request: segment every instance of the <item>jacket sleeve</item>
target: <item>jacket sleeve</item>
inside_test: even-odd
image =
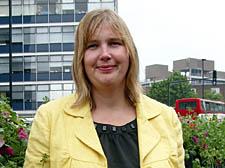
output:
[[[185,168],[184,161],[184,154],[183,141],[182,128],[181,123],[176,113],[173,108],[171,108],[172,118],[174,128],[176,136],[174,137],[174,141],[178,142],[177,143],[177,151],[178,161],[179,167],[177,168]]]
[[[25,160],[24,164],[24,168],[49,168],[49,147],[50,131],[49,121],[48,112],[45,110],[44,109],[45,105],[42,105],[37,111],[32,125],[31,130],[29,137]],[[48,158],[44,159],[45,161],[44,163],[40,161],[45,157],[43,156],[47,156]]]

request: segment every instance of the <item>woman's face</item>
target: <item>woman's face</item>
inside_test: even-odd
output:
[[[87,48],[84,55],[84,66],[86,74],[88,78],[93,86],[99,88],[107,86],[123,87],[125,82],[125,77],[128,70],[129,64],[129,56],[124,45],[122,41],[117,34],[112,31],[111,27],[106,24],[104,24],[97,29],[93,36],[88,43]]]

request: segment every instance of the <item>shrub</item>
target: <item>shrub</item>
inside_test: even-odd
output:
[[[191,167],[187,165],[187,163],[191,163],[194,168],[222,167],[225,166],[225,120],[219,121],[215,115],[212,119],[210,119],[202,116],[200,119],[200,117],[196,117],[194,121],[191,117],[192,116],[188,116],[184,117],[180,117],[182,124],[184,144],[185,151],[186,167]]]
[[[6,98],[2,97],[2,100],[0,100],[0,167],[3,168],[18,168],[23,166],[27,144],[28,135],[30,126],[26,124],[24,119],[17,116],[16,112],[13,112]]]

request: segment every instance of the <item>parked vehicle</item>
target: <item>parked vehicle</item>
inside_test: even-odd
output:
[[[214,114],[215,116],[216,114],[217,118],[221,120],[221,119],[225,118],[225,103],[223,102],[210,100],[197,98],[187,98],[183,99],[177,99],[175,105],[175,109],[177,113],[182,116],[186,116],[188,114],[193,116],[191,117],[200,116],[198,115],[203,116],[207,118],[212,118]]]

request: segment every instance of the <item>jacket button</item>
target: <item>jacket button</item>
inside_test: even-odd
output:
[[[117,131],[116,127],[113,126],[112,129],[113,132],[116,132]]]
[[[132,124],[129,126],[133,129],[135,129],[135,125],[133,124]]]
[[[123,127],[121,128],[123,132],[126,132],[127,128],[126,130],[126,127]]]

